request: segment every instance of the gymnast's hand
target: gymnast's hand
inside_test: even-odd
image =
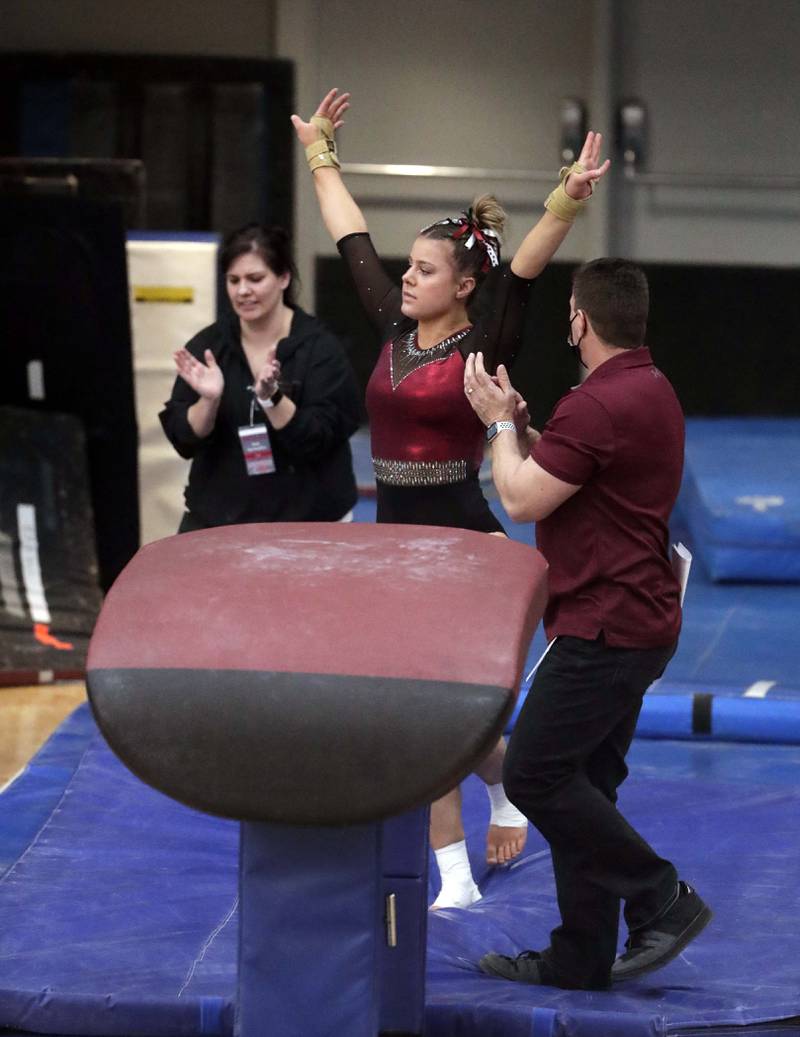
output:
[[[599,166],[602,143],[602,134],[590,131],[587,135],[577,162],[586,172],[571,172],[564,183],[564,189],[569,196],[577,200],[586,198],[591,195],[594,184],[600,180],[610,166],[610,161],[608,158]]]
[[[338,88],[333,88],[323,98],[314,114],[329,119],[333,125],[334,130],[338,130],[344,123],[344,113],[350,107],[349,103],[350,93],[338,94]],[[320,129],[310,122],[305,122],[298,115],[292,114],[291,120],[300,143],[305,147],[319,139],[322,135]]]
[[[211,350],[207,349],[204,354],[205,363],[197,359],[184,347],[175,352],[173,356],[178,374],[201,398],[215,401],[221,398],[224,388],[224,377]]]

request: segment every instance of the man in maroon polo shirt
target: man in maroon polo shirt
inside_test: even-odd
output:
[[[541,434],[521,425],[519,399],[502,366],[493,380],[485,371],[480,353],[467,359],[464,391],[488,430],[494,480],[505,509],[514,521],[536,521],[537,545],[549,563],[549,599],[543,623],[551,646],[539,667],[508,747],[503,780],[510,800],[532,821],[550,843],[561,921],[544,951],[525,951],[514,958],[493,952],[482,957],[479,967],[488,974],[522,982],[595,990],[654,970],[676,956],[709,922],[711,911],[668,861],[658,856],[616,809],[617,789],[628,773],[625,761],[647,687],[662,674],[675,650],[681,622],[678,582],[669,562],[668,520],[680,486],[684,445],[684,417],[671,384],[654,365],[644,340],[650,300],[644,271],[626,260],[600,259],[578,268],[572,282],[569,343],[588,372],[584,381],[560,400]],[[621,899],[629,934],[625,952],[615,961]]]

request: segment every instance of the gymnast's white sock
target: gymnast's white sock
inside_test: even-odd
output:
[[[481,899],[481,894],[473,878],[467,852],[465,839],[434,851],[439,869],[442,885],[441,891],[432,905],[432,909],[447,908],[465,908]]]
[[[527,827],[528,820],[508,799],[502,783],[492,784],[487,784],[486,787],[491,806],[490,824],[502,827]]]

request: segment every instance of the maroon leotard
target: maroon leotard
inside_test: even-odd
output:
[[[370,418],[372,453],[374,458],[433,462],[465,459],[470,471],[479,468],[483,456],[484,428],[466,399],[463,386],[464,360],[456,346],[457,334],[431,349],[420,350],[416,343],[416,330],[411,330],[384,344],[367,387],[366,402]]]
[[[383,347],[367,387],[366,400],[377,486],[379,521],[422,522],[466,528],[501,529],[479,490],[477,478],[485,444],[485,428],[470,406],[463,389],[464,363],[470,352],[482,351],[490,372],[500,363],[510,364],[518,348],[532,281],[521,279],[504,267],[490,270],[480,290],[478,303],[483,314],[474,323],[429,349],[420,350],[416,342],[417,323],[401,313],[401,291],[384,270],[367,233],[346,236],[338,242],[368,316],[382,336]]]

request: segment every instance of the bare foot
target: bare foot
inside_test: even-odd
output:
[[[527,826],[515,827],[509,827],[490,824],[487,833],[487,863],[491,865],[506,864],[519,855],[524,848],[527,836]]]

